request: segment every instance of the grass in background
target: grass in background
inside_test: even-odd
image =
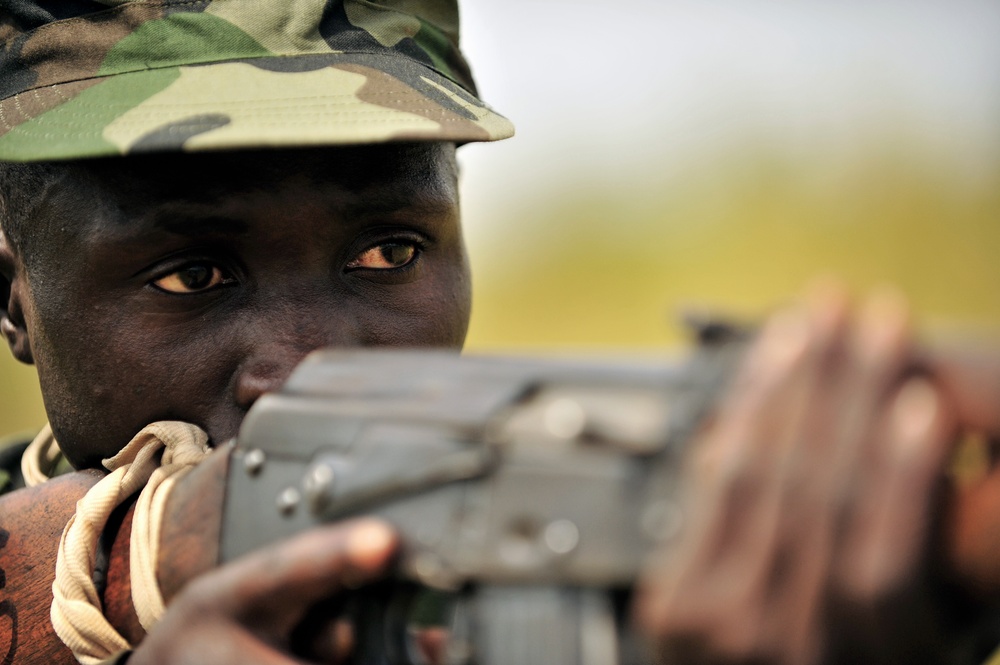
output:
[[[22,365],[13,359],[5,345],[0,351],[0,441],[7,435],[18,433],[31,433],[38,430],[45,421],[45,417],[34,368]]]
[[[597,182],[579,181],[559,194],[510,210],[511,218],[520,221],[505,237],[471,248],[476,273],[473,323],[469,339],[469,349],[598,347],[647,348],[676,344],[683,336],[675,314],[689,306],[754,319],[795,296],[809,281],[820,275],[838,275],[859,292],[889,282],[907,293],[924,324],[1000,331],[1000,167],[971,181],[922,161],[886,152],[844,169],[752,156],[628,192],[607,191]]]

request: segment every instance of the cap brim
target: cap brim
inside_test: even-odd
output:
[[[199,151],[270,147],[298,147],[408,141],[446,141],[459,143],[497,140],[513,136],[513,124],[470,93],[436,71],[408,58],[378,53],[337,53],[329,54],[257,58],[202,65],[187,65],[118,74],[40,88],[0,101],[0,161],[35,161],[73,159],[168,151]]]

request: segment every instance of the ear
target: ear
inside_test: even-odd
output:
[[[23,314],[23,307],[27,286],[22,262],[4,233],[0,228],[0,332],[7,341],[15,358],[24,363],[33,365],[33,358],[28,333]]]

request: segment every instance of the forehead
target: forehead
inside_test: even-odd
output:
[[[155,221],[165,216],[264,215],[280,210],[313,206],[325,207],[344,217],[405,209],[439,210],[457,205],[457,171],[453,143],[413,143],[303,149],[155,155],[66,163],[57,187],[48,188],[39,207],[40,214],[32,233],[41,244],[64,249],[70,239]]]
[[[454,180],[454,146],[442,143],[372,145],[294,150],[268,150],[193,154],[175,153],[77,163],[71,170],[74,179],[95,187],[127,195],[141,187],[141,197],[197,202],[208,202],[231,193],[264,192],[275,185],[293,180],[318,191],[329,189],[363,192],[372,188],[394,189],[417,194],[446,187]]]

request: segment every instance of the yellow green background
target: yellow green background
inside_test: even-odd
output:
[[[467,347],[472,351],[673,354],[685,341],[677,319],[684,308],[723,312],[751,322],[790,299],[817,275],[839,275],[858,292],[890,282],[908,294],[924,329],[944,336],[969,333],[995,340],[1000,329],[1000,24],[1000,6],[992,0],[960,0],[947,4],[915,2],[774,3],[766,0],[576,2],[512,0],[508,3],[465,3],[466,48],[488,101],[515,120],[519,135],[507,143],[462,147],[466,231],[474,268],[474,314]],[[0,433],[36,428],[45,420],[32,370],[0,352]]]
[[[625,195],[603,189],[599,183],[581,181],[541,200],[511,203],[510,215],[518,221],[500,241],[471,234],[470,249],[476,267],[474,313],[468,344],[469,350],[556,351],[643,349],[653,355],[684,339],[676,317],[686,308],[722,312],[750,321],[791,298],[814,276],[835,273],[859,290],[886,283],[895,284],[907,293],[926,327],[960,329],[990,336],[1000,329],[1000,168],[976,182],[931,169],[901,152],[874,151],[870,158],[834,175],[824,171],[824,163],[788,163],[761,154],[734,156],[730,164],[691,175],[682,182]],[[16,364],[6,352],[0,358],[0,428],[6,432],[39,426],[44,421],[32,368]]]

